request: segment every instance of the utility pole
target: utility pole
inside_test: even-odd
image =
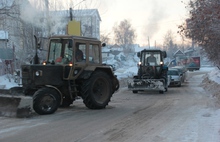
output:
[[[72,21],[73,20],[72,9],[71,7],[70,9],[70,21]]]
[[[47,29],[48,31],[47,36],[49,37],[51,33],[50,23],[49,10],[49,0],[45,0],[46,16],[47,22]]]
[[[150,44],[149,35],[148,37],[148,44],[150,50]]]

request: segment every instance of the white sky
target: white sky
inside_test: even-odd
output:
[[[101,25],[101,32],[113,33],[112,28],[115,24],[119,25],[118,24],[125,19],[127,19],[131,22],[132,26],[136,31],[137,37],[137,43],[141,45],[148,45],[148,36],[150,40],[150,45],[155,45],[155,41],[158,45],[163,43],[164,36],[168,30],[172,30],[173,33],[177,33],[177,26],[183,22],[187,15],[187,11],[185,7],[189,0],[90,0],[91,1],[97,3],[93,3],[94,7],[98,9],[102,20]],[[178,35],[176,34],[176,41],[179,41]],[[85,0],[88,2],[89,0]],[[184,1],[184,3],[180,2]]]
[[[73,7],[73,9],[82,9],[86,8],[91,9],[95,8],[99,10],[99,12],[101,19],[101,33],[113,33],[112,29],[115,24],[119,25],[120,22],[126,19],[130,21],[133,28],[135,29],[137,37],[136,42],[141,45],[148,45],[148,37],[150,40],[150,45],[154,46],[156,41],[156,45],[162,45],[164,37],[168,30],[172,30],[175,35],[177,42],[180,42],[180,35],[176,34],[178,30],[177,26],[184,22],[187,16],[187,11],[185,7],[189,0],[49,0],[50,4],[54,4],[56,8],[63,7]],[[34,1],[38,3],[45,3],[46,0],[29,0]],[[109,37],[113,39],[113,36]]]

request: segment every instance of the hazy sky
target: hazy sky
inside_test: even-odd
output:
[[[156,44],[163,44],[164,37],[166,33],[170,30],[175,34],[176,41],[180,41],[180,37],[177,33],[178,29],[177,26],[184,22],[187,16],[187,11],[185,7],[189,0],[49,0],[50,4],[54,4],[56,8],[62,7],[73,7],[73,9],[82,9],[86,8],[90,9],[94,8],[98,9],[101,19],[101,33],[113,33],[113,27],[116,23],[118,26],[120,22],[126,19],[130,21],[133,28],[136,32],[137,37],[136,42],[141,45],[148,45],[148,37],[150,40],[150,45],[152,46]],[[38,3],[45,3],[46,0],[29,0],[34,1]]]
[[[150,40],[150,45],[159,44],[163,43],[164,36],[168,30],[172,30],[175,35],[177,41],[181,39],[178,36],[180,35],[176,34],[178,29],[177,26],[183,22],[187,15],[186,4],[189,0],[96,0],[95,7],[97,7],[99,11],[102,20],[101,25],[101,32],[113,33],[111,28],[116,24],[118,24],[125,19],[128,19],[131,23],[133,28],[136,30],[137,38],[136,42],[141,45],[148,45],[148,36]]]

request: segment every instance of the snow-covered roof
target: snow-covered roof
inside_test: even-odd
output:
[[[174,56],[177,55],[184,55],[184,54],[179,48],[175,53],[174,51]]]
[[[98,18],[101,22],[101,18],[97,9],[82,9],[78,10],[72,10],[73,17],[86,16],[92,16],[97,15]],[[50,13],[56,15],[61,16],[65,16],[69,17],[70,14],[70,10],[60,10],[58,11],[50,11]]]
[[[186,53],[184,54],[191,52],[195,51],[194,50],[193,48],[189,48],[183,52]]]
[[[73,16],[74,14],[78,15],[78,14],[82,16],[85,16],[92,15],[90,16],[97,15],[100,21],[101,21],[101,18],[97,9],[83,9],[79,10],[73,10]]]
[[[134,47],[135,51],[135,52],[139,52],[143,50],[145,48],[138,46],[140,45]]]
[[[110,48],[106,46],[107,47],[102,47],[102,52],[105,53],[103,52],[107,53],[105,52],[110,52],[111,49]]]

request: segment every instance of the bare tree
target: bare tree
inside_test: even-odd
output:
[[[110,36],[109,38],[110,34],[111,33],[104,33],[100,35],[100,40],[104,43],[109,44],[110,42]]]
[[[119,25],[115,25],[113,28],[115,38],[115,42],[120,45],[124,47],[124,48],[126,51],[128,47],[129,48],[128,46],[134,43],[136,37],[135,32],[135,31],[132,27],[131,23],[127,20],[122,20],[124,21],[121,21]]]
[[[219,66],[220,64],[220,53],[219,55],[220,50],[219,45],[220,47],[220,41],[219,43],[220,37],[220,15],[219,17],[220,11],[220,4],[219,0],[191,0],[187,7],[189,10],[189,17],[190,18],[186,19],[186,22],[179,26],[180,31],[178,32],[182,35],[188,38],[190,38],[195,42],[201,46],[203,50],[207,53],[207,57],[217,65]]]
[[[171,58],[173,57],[173,53],[178,50],[177,44],[175,44],[174,33],[170,30],[168,30],[164,37],[164,44],[163,44],[165,49],[167,52],[167,56]]]

